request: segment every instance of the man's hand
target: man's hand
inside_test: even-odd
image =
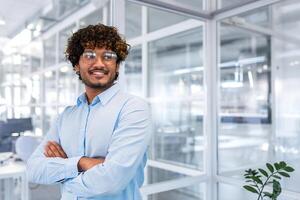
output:
[[[60,145],[54,141],[48,141],[44,149],[44,155],[47,157],[54,157],[67,158],[67,155],[66,154]]]
[[[83,157],[79,160],[78,165],[78,171],[81,172],[86,171],[91,168],[95,166],[96,165],[103,163],[105,160],[106,159],[101,157],[93,158]]]

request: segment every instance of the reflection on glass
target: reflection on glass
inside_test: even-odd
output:
[[[54,35],[47,39],[43,41],[44,48],[43,46],[44,52],[44,66],[46,67],[54,65],[56,62],[56,36],[54,33]]]
[[[134,94],[138,96],[143,96],[142,85],[142,58],[141,45],[134,47],[131,48],[128,58],[126,59],[125,66],[125,74],[126,84],[126,88],[129,93]]]
[[[218,200],[250,200],[257,199],[257,195],[256,194],[252,194],[249,192],[248,192],[240,186],[241,187],[229,185],[227,184],[219,183],[218,186]]]
[[[253,2],[253,0],[219,0],[217,1],[218,3],[218,8],[222,8],[231,7],[245,5],[246,3]]]
[[[271,91],[270,52],[270,38],[266,36],[257,34],[249,31],[245,31],[238,28],[221,24],[221,64],[219,65],[220,75],[220,88],[219,99],[220,103],[219,116],[220,121],[218,139],[218,147],[219,169],[220,173],[237,170],[250,165],[259,164],[264,164],[268,159],[269,140],[271,132],[271,119],[270,96]]]
[[[40,103],[41,95],[40,96],[41,80],[41,75],[33,75],[31,79],[32,87],[31,98],[30,102],[31,104],[35,104]]]
[[[54,121],[58,114],[56,107],[57,106],[46,106],[45,108],[44,106],[44,110],[45,114],[44,112],[43,128],[43,135],[47,134],[47,132],[48,132],[51,125]]]
[[[79,21],[79,28],[82,28],[92,24],[95,24],[103,22],[103,9],[98,9],[96,10],[90,14],[83,18]]]
[[[41,107],[37,106],[22,106],[20,107],[15,107],[14,110],[14,117],[17,118],[32,118],[32,123],[34,128],[33,133],[33,134],[42,136],[42,111]],[[32,134],[32,132],[29,132],[29,134]]]
[[[41,59],[40,57],[32,56],[31,56],[30,60],[31,58],[31,71],[33,72],[38,71],[41,67]]]
[[[151,32],[165,27],[168,26],[181,22],[188,19],[188,17],[181,15],[170,13],[165,12],[157,9],[152,8],[148,8],[148,32]]]
[[[163,192],[151,195],[148,198],[148,200],[172,200],[204,200],[205,198],[205,185],[203,184],[198,184],[200,185],[196,185],[178,189],[174,190],[166,191],[168,192]]]
[[[157,0],[163,2],[164,4],[168,4],[173,5],[177,7],[180,7],[192,10],[198,11],[198,12],[203,10],[204,8],[204,2],[206,1],[210,1],[208,0],[188,0],[190,1],[182,0],[171,0],[173,1],[167,0]]]
[[[275,87],[274,91],[275,95],[275,114],[274,123],[275,127],[274,140],[274,148],[276,160],[284,160],[290,163],[295,168],[295,172],[291,176],[291,178],[284,183],[283,187],[293,191],[300,192],[299,184],[300,170],[300,105],[299,107],[300,97],[299,89],[300,81],[300,55],[299,57],[300,47],[299,37],[300,31],[299,27],[300,17],[300,2],[296,0],[288,0],[274,5],[274,27],[275,31],[286,35],[282,38],[278,37],[273,40],[274,70],[274,83]]]
[[[76,30],[75,31],[76,26],[77,25],[73,24],[69,26],[59,32],[59,62],[63,62],[66,61],[64,51],[65,53],[65,49],[67,44],[67,40]]]
[[[30,108],[28,107],[21,106],[17,106],[13,108],[14,116],[14,118],[22,118],[24,116],[28,117],[30,114]]]
[[[57,104],[57,88],[56,75],[56,71],[46,71],[44,74],[44,80],[45,84],[44,93],[45,97],[44,95],[45,103],[48,104],[53,105]]]
[[[83,4],[89,0],[82,1],[74,0],[60,0],[58,1],[54,1],[53,10],[56,10],[59,18],[63,18],[61,17],[68,15],[70,13],[74,12],[82,6],[82,4]]]
[[[161,160],[191,167],[203,168],[203,128],[202,124],[203,120],[203,102],[204,94],[203,87],[202,28],[198,28],[158,40],[150,43],[149,48],[150,101],[152,105],[154,122],[155,121],[153,138],[155,146],[152,146],[152,159]]]
[[[266,162],[284,160],[296,169],[291,178],[284,180],[282,184],[283,188],[299,192],[299,186],[300,167],[299,163],[300,157],[300,125],[299,107],[300,97],[298,90],[300,82],[300,67],[299,53],[300,47],[299,10],[300,2],[295,0],[288,0],[268,7],[238,15],[242,19],[256,25],[273,28],[272,32],[281,34],[269,36],[241,29],[230,25],[221,24],[221,62],[219,67],[220,71],[220,111],[219,115],[220,119],[218,145],[219,171],[224,175],[242,178],[242,172],[251,166],[260,167]],[[267,16],[267,11],[277,11]],[[272,22],[272,26],[268,26],[267,21]],[[272,55],[270,50],[272,44]],[[272,68],[270,61],[272,57]]]
[[[131,38],[136,37],[141,35],[142,17],[142,6],[126,1],[126,8],[125,6],[126,12],[125,10],[126,18],[126,22],[125,31],[126,37],[130,39]]]
[[[270,9],[267,7],[264,7],[257,9],[254,11],[250,11],[231,18],[232,21],[247,23],[257,25],[265,28],[267,27],[271,28],[271,22]]]
[[[144,183],[147,184],[151,184],[165,181],[177,179],[178,178],[183,178],[188,176],[181,174],[170,171],[165,170],[153,167],[148,166],[147,170],[148,176],[148,183]]]
[[[77,92],[76,90],[78,82],[78,77],[73,70],[71,66],[64,66],[59,69],[58,86],[58,104],[67,105],[72,105],[75,103],[76,99]]]

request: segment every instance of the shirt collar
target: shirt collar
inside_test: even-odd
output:
[[[119,83],[116,83],[98,95],[96,96],[91,104],[92,106],[98,103],[99,101],[103,105],[107,104],[112,97],[117,93],[120,91],[120,87]],[[85,93],[82,93],[77,99],[77,104],[75,105],[79,106],[82,103],[87,103],[87,99]]]
[[[83,93],[77,98],[77,102],[76,105],[78,106],[82,103],[87,103],[87,101],[86,97],[85,92]]]

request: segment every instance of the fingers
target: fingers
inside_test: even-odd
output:
[[[59,156],[63,158],[67,158],[67,156],[62,148],[58,143],[54,142],[52,142],[50,141],[52,145],[51,146],[52,149],[56,149],[55,150],[59,155]]]
[[[51,148],[51,144],[49,143],[47,143],[44,150],[44,155],[47,157],[56,157],[56,155],[54,151],[53,152],[53,148]]]
[[[44,155],[47,157],[56,157],[67,158],[67,156],[63,149],[62,148],[59,144],[53,141],[48,141],[46,145],[45,144]]]

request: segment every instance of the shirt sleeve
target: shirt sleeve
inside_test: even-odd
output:
[[[29,181],[34,183],[45,184],[52,184],[57,183],[66,179],[76,177],[78,174],[77,163],[81,157],[74,157],[65,159],[61,158],[47,158],[44,154],[44,148],[47,142],[51,140],[51,141],[55,141],[59,144],[59,122],[62,115],[56,119],[52,124],[46,136],[41,143],[33,153],[30,157],[27,162],[27,173]]]
[[[146,152],[151,133],[151,121],[149,105],[141,100],[139,101],[135,101],[127,102],[120,113],[119,118],[117,122],[117,126],[114,131],[104,163],[97,165],[83,173],[79,174],[76,178],[71,179],[64,182],[64,188],[75,195],[81,197],[89,197],[101,195],[110,195],[118,193],[123,190],[137,173],[137,169],[142,163],[143,158]]]

